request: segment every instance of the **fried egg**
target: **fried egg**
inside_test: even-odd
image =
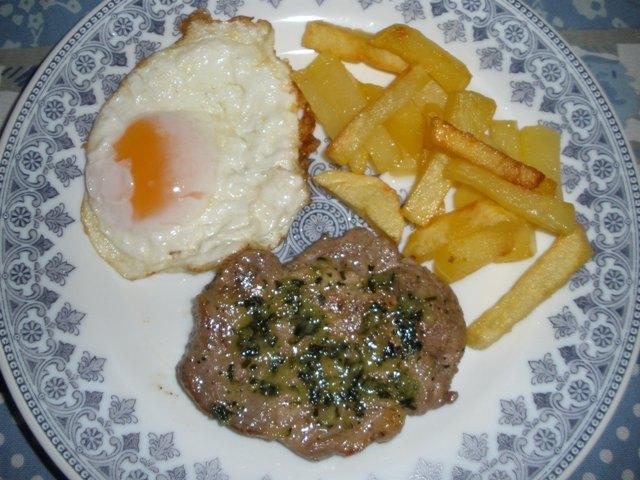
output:
[[[82,218],[85,230],[98,253],[125,278],[137,279],[162,271],[190,270],[199,271],[215,267],[222,259],[246,246],[275,247],[286,233],[296,213],[307,201],[305,157],[313,125],[300,113],[303,103],[290,78],[290,67],[275,55],[273,30],[268,22],[239,17],[226,22],[213,20],[207,14],[198,13],[183,22],[183,37],[173,45],[148,57],[133,69],[101,110],[86,144],[85,193],[82,206]]]

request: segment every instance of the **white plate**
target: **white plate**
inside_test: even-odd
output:
[[[568,476],[598,434],[623,382],[635,349],[639,317],[636,304],[639,195],[636,171],[616,118],[597,84],[563,42],[534,14],[515,0],[281,0],[186,0],[138,0],[105,3],[86,18],[56,47],[25,91],[4,131],[0,169],[2,225],[1,366],[15,399],[41,444],[67,475],[76,478],[203,480],[328,478],[335,479],[543,479]],[[562,130],[563,187],[567,198],[575,202],[580,222],[585,225],[597,255],[569,283],[498,344],[484,352],[467,351],[453,386],[461,395],[456,403],[407,421],[402,433],[388,443],[369,446],[362,454],[310,464],[280,445],[237,435],[201,415],[178,386],[174,372],[192,326],[190,302],[212,275],[161,275],[132,283],[122,279],[95,254],[78,221],[84,159],[81,146],[102,103],[138,59],[175,41],[177,17],[206,6],[217,16],[248,15],[269,19],[275,25],[278,52],[299,68],[313,56],[299,45],[305,21],[320,18],[373,31],[394,22],[409,22],[464,61],[475,75],[470,88],[497,99],[497,118],[517,118],[521,126],[543,122]],[[278,254],[287,259],[326,232],[336,235],[360,221],[340,204],[315,188],[312,204],[301,212]],[[530,262],[490,267],[454,286],[469,320],[495,301]],[[377,79],[367,67],[353,68],[364,79]],[[328,168],[316,155],[311,170]],[[551,241],[540,234],[541,250]]]

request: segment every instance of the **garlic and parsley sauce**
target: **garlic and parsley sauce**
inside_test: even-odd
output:
[[[313,423],[328,429],[338,426],[347,428],[362,418],[373,402],[392,408],[412,410],[419,384],[408,365],[423,349],[418,330],[428,328],[431,318],[431,304],[437,297],[421,297],[410,291],[400,291],[393,268],[381,273],[374,273],[375,266],[369,265],[369,275],[364,277],[341,267],[321,256],[310,265],[290,276],[263,286],[257,292],[244,298],[230,297],[225,300],[238,311],[239,318],[229,337],[234,358],[241,358],[241,362],[231,362],[220,374],[225,376],[230,386],[229,398],[233,398],[234,381],[240,369],[248,374],[250,388],[264,397],[274,398],[286,393],[293,396],[298,405],[309,406]],[[243,407],[238,401],[213,404],[211,414],[222,423],[227,423],[233,415],[241,413]],[[336,322],[354,313],[353,326],[345,335],[345,328],[336,328]],[[238,382],[238,388],[246,388],[245,382]]]

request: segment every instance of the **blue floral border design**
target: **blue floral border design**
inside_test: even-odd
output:
[[[74,343],[86,314],[76,310],[59,292],[75,268],[56,247],[56,241],[75,220],[57,196],[82,176],[78,150],[89,131],[99,104],[113,92],[131,64],[158,49],[168,33],[177,34],[177,21],[190,9],[208,7],[222,17],[247,12],[244,0],[190,0],[179,5],[169,0],[110,1],[93,13],[52,57],[21,99],[22,107],[7,129],[0,169],[2,227],[2,285],[0,339],[10,373],[36,421],[69,466],[83,478],[94,476],[132,480],[167,479],[227,480],[218,458],[188,466],[181,462],[173,432],[145,433],[137,431],[136,400],[102,392],[104,360]],[[513,76],[511,101],[539,110],[546,124],[565,132],[563,176],[565,190],[578,204],[578,218],[588,229],[597,257],[571,279],[574,301],[548,319],[558,341],[558,350],[529,361],[533,395],[500,400],[501,429],[493,443],[483,431],[463,434],[458,464],[446,469],[452,479],[558,478],[585,446],[609,407],[632,356],[640,320],[636,274],[640,196],[635,168],[616,119],[594,80],[558,36],[518,0],[503,3],[485,0],[392,0],[401,21],[419,22],[432,15],[445,42],[475,43],[480,69],[508,70]],[[336,235],[363,221],[312,185],[312,204],[297,217],[285,243],[276,250],[282,259],[293,256],[323,233]],[[419,459],[411,479],[436,480],[445,476],[445,465]],[[382,0],[356,0],[362,9],[381,8]],[[260,0],[277,9],[283,0]],[[318,158],[311,170],[329,168]],[[314,0],[318,6],[329,0]]]

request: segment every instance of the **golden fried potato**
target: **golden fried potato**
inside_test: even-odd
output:
[[[420,109],[414,102],[408,102],[392,115],[384,124],[389,133],[403,150],[415,158],[419,158],[422,154],[424,141],[425,123]]]
[[[389,51],[369,45],[368,40],[373,36],[365,32],[336,25],[321,21],[313,21],[307,23],[301,43],[304,47],[313,49],[321,53],[329,53],[344,61],[356,63],[366,63],[374,68],[396,74],[400,73],[409,66],[401,57]]]
[[[390,51],[368,45],[363,52],[362,61],[372,67],[380,70],[395,74],[400,74],[409,67],[409,64],[400,57]]]
[[[437,105],[443,112],[447,102],[448,96],[444,89],[433,79],[428,81],[426,85],[416,93],[412,100],[419,108],[423,108],[427,104]]]
[[[459,130],[470,133],[477,138],[484,139],[489,132],[491,121],[496,110],[496,105],[495,101],[485,96],[473,91],[464,90],[449,95],[444,112],[444,119]]]
[[[419,66],[414,66],[398,77],[387,87],[379,98],[373,102],[366,105],[335,139],[328,148],[327,153],[337,164],[348,164],[354,157],[364,154],[362,147],[378,125],[386,121],[412,97],[416,91],[423,87],[430,78],[424,69]]]
[[[554,181],[558,187],[561,185],[560,167],[560,133],[546,126],[537,125],[525,127],[520,130],[519,137],[520,160],[524,163],[533,167],[540,171],[548,178]],[[562,192],[559,187],[556,192],[561,199]]]
[[[342,171],[326,171],[313,177],[314,182],[324,188],[351,207],[374,227],[381,231],[395,241],[399,241],[404,227],[404,220],[401,214],[399,197],[393,189],[377,177],[361,175]]]
[[[574,272],[584,264],[592,255],[592,251],[583,228],[577,227],[570,235],[558,237],[549,249],[541,255],[531,267],[520,277],[512,288],[494,305],[473,322],[467,330],[467,344],[471,347],[477,349],[483,349],[488,347],[512,329],[514,325],[530,313],[540,304],[566,283]]]
[[[535,255],[537,250],[537,245],[535,237],[535,230],[528,222],[518,221],[519,227],[514,231],[513,236],[514,245],[510,253],[497,259],[495,263],[500,263],[513,262],[529,258]]]
[[[437,147],[441,148],[451,155],[461,157],[468,161],[485,168],[514,184],[530,189],[534,188],[544,179],[544,175],[534,168],[520,162],[479,140],[471,134],[462,131],[440,118],[432,118],[431,127],[429,131],[431,143]]]
[[[538,194],[545,196],[552,196],[550,197],[556,196],[560,199],[562,199],[562,196],[558,194],[559,188],[555,181],[545,177],[545,179],[536,187],[532,191]]]
[[[367,104],[378,99],[381,95],[385,88],[376,84],[358,82],[358,86],[362,95],[365,99]]]
[[[445,154],[437,153],[430,158],[426,169],[420,178],[416,182],[413,187],[402,208],[402,212],[405,218],[415,224],[420,226],[428,224],[439,212],[445,197],[451,186],[451,182],[443,176],[444,168],[448,162],[448,158]]]
[[[412,174],[416,172],[421,163],[422,153],[415,155],[409,154],[401,145],[400,139],[394,137],[386,126],[378,125],[363,146],[363,150],[367,153],[375,171],[378,173],[388,172],[401,175]],[[382,95],[384,88],[376,84],[364,83],[359,83],[359,87],[368,104],[376,100]]]
[[[492,146],[514,159],[520,160],[520,142],[518,126],[516,121],[506,120],[492,120],[490,126],[490,141]]]
[[[423,155],[416,157],[403,150],[383,125],[379,125],[374,130],[365,143],[362,150],[367,153],[375,171],[379,173],[387,172],[400,175],[415,174],[423,163],[422,159]]]
[[[454,209],[459,209],[468,205],[474,203],[478,201],[488,199],[486,197],[470,187],[463,184],[458,184],[454,187],[456,188],[454,193],[453,198]]]
[[[361,92],[359,83],[336,57],[326,54],[319,54],[306,68],[293,72],[292,76],[294,81],[303,93],[318,121],[322,126],[329,137],[333,139],[366,104],[365,98]]]
[[[374,130],[365,143],[363,149],[368,155],[374,169],[377,173],[381,173],[388,172],[399,175],[414,174],[422,163],[423,154],[413,155],[408,153],[400,144],[400,139],[396,139],[385,126],[379,125]],[[368,104],[376,100],[382,95],[384,88],[376,84],[364,83],[359,83],[359,89]]]
[[[442,118],[444,115],[444,110],[439,105],[432,103],[425,103],[422,108],[422,113],[424,120],[424,127],[425,129],[423,139],[423,147],[430,152],[438,150],[438,148],[431,142],[432,132],[431,134],[432,126],[432,120],[435,118]]]
[[[490,200],[483,200],[468,205],[462,208],[446,213],[435,218],[428,225],[417,229],[410,235],[403,251],[404,255],[413,257],[420,262],[432,259],[436,251],[453,239],[464,237],[477,230],[486,227],[517,220],[516,216]]]
[[[424,36],[421,32],[405,25],[395,24],[377,33],[369,42],[373,46],[387,50],[401,57],[408,63],[422,65],[446,92],[453,92],[463,90],[468,84],[471,78],[470,72],[463,63],[438,45]]]
[[[528,234],[531,230],[525,222],[519,221],[510,221],[484,227],[465,236],[451,239],[434,253],[434,271],[436,275],[448,283],[452,283],[474,272],[482,267],[491,263],[497,262],[511,254],[515,247],[519,229],[524,229]]]
[[[509,182],[487,170],[465,161],[451,160],[445,168],[444,176],[454,181],[466,184],[522,218],[553,233],[560,234],[567,234],[576,228],[575,210],[572,204],[564,202],[556,198],[541,195]]]
[[[361,175],[365,172],[369,157],[365,155],[358,155],[351,158],[348,165],[351,172]]]

